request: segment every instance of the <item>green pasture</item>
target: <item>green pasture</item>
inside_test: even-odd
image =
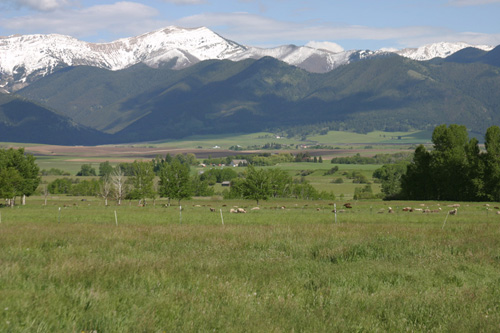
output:
[[[81,164],[89,164],[98,171],[102,158],[97,159],[96,161],[92,161],[92,158],[84,158],[89,161],[84,162],[80,161],[73,161],[70,159],[76,159],[75,157],[61,156],[36,156],[36,162],[40,169],[50,170],[52,168],[58,169],[69,172],[73,177],[81,168]],[[116,162],[112,164],[117,164]]]
[[[399,132],[390,132],[376,131],[365,134],[361,134],[352,132],[338,131],[329,131],[328,134],[308,137],[308,140],[316,142],[326,145],[337,144],[407,144],[422,144],[431,142],[432,131],[421,131]]]
[[[141,146],[148,147],[177,148],[193,149],[200,147],[204,149],[208,149],[217,146],[223,149],[227,149],[232,146],[237,145],[244,147],[256,145],[263,145],[267,143],[275,143],[291,145],[299,145],[304,144],[308,145],[315,144],[329,145],[335,147],[338,143],[342,146],[349,144],[386,144],[390,145],[397,144],[412,144],[429,143],[432,135],[431,131],[388,132],[376,131],[365,134],[341,131],[330,131],[325,135],[308,136],[306,141],[302,141],[296,138],[289,139],[285,137],[276,138],[276,134],[269,132],[262,132],[247,134],[205,135],[187,137],[181,140],[170,140],[134,145],[136,148]]]
[[[342,174],[345,172],[359,171],[368,178],[374,194],[380,193],[380,184],[372,183],[375,181],[372,177],[374,171],[382,165],[371,165],[341,164],[333,164],[328,161],[324,161],[323,163],[313,163],[309,162],[293,163],[282,163],[274,167],[280,168],[287,171],[293,178],[300,178],[300,171],[307,170],[313,171],[310,175],[303,177],[309,182],[318,190],[321,191],[333,192],[338,198],[342,193],[345,199],[352,199],[356,187],[363,187],[367,184],[359,184],[353,183],[353,180],[347,178]],[[325,176],[323,173],[336,166],[340,169],[334,174]],[[331,183],[338,178],[342,178],[344,182],[341,184]]]
[[[243,134],[211,135],[203,135],[187,137],[181,140],[170,140],[151,143],[151,146],[165,148],[177,148],[194,149],[198,148],[209,149],[217,146],[223,149],[227,149],[232,146],[240,145],[244,148],[255,145],[264,145],[267,143],[291,144],[295,145],[300,143],[298,139],[276,138],[275,134],[268,132],[257,132],[259,133]],[[235,152],[236,155],[239,152]]]
[[[126,202],[121,206],[104,207],[102,201],[95,198],[67,197],[50,197],[45,207],[41,197],[28,198],[28,205],[0,209],[0,332],[173,332],[197,331],[258,332],[420,331],[430,332],[455,331],[494,332],[500,330],[500,217],[493,208],[479,203],[462,203],[456,216],[447,215],[448,203],[360,201],[352,203],[354,208],[341,210],[343,201],[308,201],[286,200],[264,202],[256,211],[252,201],[225,201],[207,198],[182,202],[182,212],[177,206],[165,207],[164,199],[140,208],[136,202]],[[434,209],[443,208],[440,213],[402,212],[404,206]],[[233,206],[245,207],[247,214],[229,214]],[[337,223],[332,205],[337,204]],[[387,213],[390,206],[395,213]]]

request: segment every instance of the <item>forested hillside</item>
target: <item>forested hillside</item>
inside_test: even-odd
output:
[[[64,144],[70,145],[79,144],[96,144],[110,140],[109,135],[87,127],[78,124],[66,117],[32,102],[10,95],[0,94],[0,141],[7,142],[24,142],[31,143]]]
[[[203,62],[183,70],[174,71],[166,67],[155,69],[140,65],[116,72],[88,67],[76,67],[64,69],[36,82],[19,92],[23,97],[48,106],[77,123],[113,135],[105,137],[93,136],[105,142],[125,142],[179,138],[195,134],[208,134],[249,132],[308,125],[328,126],[328,129],[347,130],[365,133],[374,130],[386,130],[431,129],[438,125],[455,123],[464,125],[473,132],[482,133],[492,124],[500,124],[500,68],[496,66],[498,48],[488,52],[465,50],[453,59],[436,61],[420,62],[394,55],[351,63],[324,74],[313,74],[271,58],[237,62],[212,60]],[[61,136],[61,143],[67,142]]]

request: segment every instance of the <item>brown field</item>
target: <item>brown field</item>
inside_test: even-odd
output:
[[[41,145],[39,146],[29,146],[25,148],[26,152],[31,153],[36,156],[60,156],[75,157],[75,159],[70,159],[67,161],[78,162],[87,162],[89,157],[95,162],[103,161],[118,162],[127,162],[142,158],[151,159],[159,155],[161,156],[193,153],[197,158],[222,157],[233,155],[241,155],[261,153],[297,153],[297,150],[255,150],[237,151],[221,149],[212,149],[160,148],[137,147],[123,146],[69,146]],[[320,149],[310,150],[304,149],[312,156],[329,156],[330,158],[334,156],[344,156],[358,153],[370,155],[371,150],[363,149]],[[373,149],[372,155],[383,151],[388,153],[388,150]],[[393,151],[401,151],[397,149]]]

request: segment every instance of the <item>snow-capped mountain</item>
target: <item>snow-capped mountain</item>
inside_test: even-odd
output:
[[[166,61],[177,59],[173,67],[179,69],[207,59],[226,59],[246,50],[245,47],[225,39],[206,28],[190,29],[183,29],[175,27],[168,27],[163,29],[135,37],[122,39],[109,43],[100,44],[83,42],[69,36],[57,35],[35,35],[13,36],[0,38],[0,87],[8,87],[12,90],[19,89],[37,77],[46,75],[61,67],[83,65],[93,66],[113,70],[119,70],[141,62],[154,66]]]
[[[247,47],[246,51],[231,57],[230,60],[237,61],[249,58],[258,59],[267,56],[278,59],[288,64],[293,65],[314,73],[325,73],[337,67],[348,63],[356,59],[360,59],[369,57],[375,55],[375,52],[367,51],[346,51],[335,53],[322,49],[318,49],[306,46],[285,45],[279,47],[267,49],[252,47]]]
[[[8,92],[18,90],[40,77],[51,73],[60,68],[71,66],[85,65],[114,70],[119,70],[141,62],[153,68],[167,62],[174,70],[184,68],[204,60],[215,59],[227,59],[235,61],[251,58],[255,59],[270,56],[311,72],[324,73],[349,62],[388,53],[384,51],[345,51],[336,53],[323,49],[301,46],[288,45],[267,49],[245,46],[222,37],[207,28],[185,29],[172,26],[135,37],[121,39],[110,43],[90,43],[81,41],[69,36],[57,35],[17,35],[6,37],[0,37],[0,91]],[[463,43],[438,43],[415,49],[404,49],[395,53],[417,60],[426,60],[436,57],[444,57],[471,45]],[[475,46],[487,50],[492,50],[490,46]]]
[[[442,42],[440,43],[429,44],[418,48],[408,48],[393,52],[405,57],[419,61],[424,61],[436,58],[445,58],[465,48],[472,47],[480,49],[486,51],[491,51],[494,47],[487,45],[473,45],[461,42],[453,43]]]

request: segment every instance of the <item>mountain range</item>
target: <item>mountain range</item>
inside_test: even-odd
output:
[[[63,67],[85,65],[114,71],[124,69],[137,64],[142,63],[154,68],[166,64],[173,69],[183,69],[204,60],[226,60],[239,61],[247,59],[258,59],[269,56],[311,72],[326,73],[339,66],[358,60],[391,53],[386,50],[371,51],[367,50],[355,50],[336,52],[304,46],[286,45],[268,49],[245,46],[224,38],[206,28],[186,29],[172,26],[135,37],[122,39],[108,43],[88,43],[65,35],[16,35],[0,38],[0,89],[11,92],[22,88],[42,77],[52,73]],[[436,43],[417,48],[394,50],[392,52],[411,59],[422,61],[438,57],[443,58],[472,45],[464,43]],[[492,50],[491,46],[476,44],[475,48],[487,51]]]
[[[326,50],[292,45],[266,49],[244,46],[226,39],[205,28],[189,29],[171,27],[140,36],[104,44],[84,43],[68,36],[51,35],[10,36],[0,39],[0,112],[0,141],[39,142],[58,144],[91,144],[155,140],[199,134],[246,132],[322,123],[341,129],[365,132],[374,129],[398,129],[425,128],[442,123],[462,123],[472,130],[480,132],[493,123],[499,123],[500,49],[486,46],[473,47],[462,43],[442,43],[394,52],[382,51],[345,51],[336,53]]]

